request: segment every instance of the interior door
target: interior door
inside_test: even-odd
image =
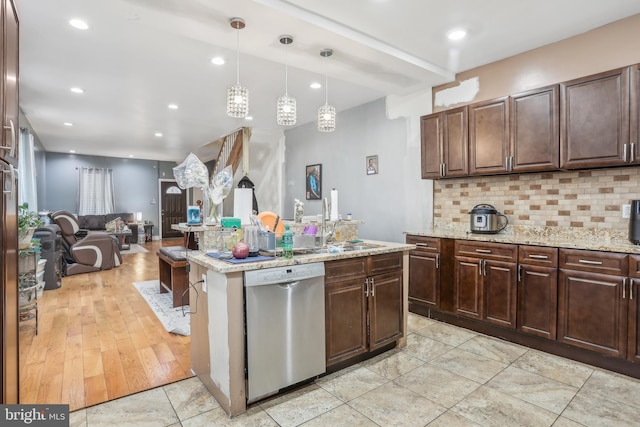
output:
[[[161,222],[162,238],[166,238],[183,237],[182,231],[172,230],[171,225],[186,221],[187,206],[186,205],[186,190],[182,190],[177,186],[175,181],[161,181]]]

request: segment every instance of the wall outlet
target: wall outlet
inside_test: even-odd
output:
[[[205,294],[207,291],[207,276],[206,274],[202,274],[202,290]]]
[[[631,209],[631,205],[629,204],[623,204],[622,207],[622,218],[630,218]]]

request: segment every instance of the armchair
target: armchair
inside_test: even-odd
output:
[[[77,220],[73,214],[67,211],[56,211],[48,215],[60,227],[62,238],[62,244],[65,250],[67,262],[65,276],[102,270],[107,270],[120,265],[122,261],[116,238],[105,232],[81,230]]]

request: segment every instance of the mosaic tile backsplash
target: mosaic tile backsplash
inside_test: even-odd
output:
[[[627,233],[629,220],[622,217],[622,204],[629,204],[631,200],[640,199],[640,167],[627,167],[579,171],[523,174],[438,180],[434,182],[434,227],[469,228],[469,210],[478,204],[489,203],[509,218],[509,228],[533,227],[586,228],[598,229],[623,234]]]

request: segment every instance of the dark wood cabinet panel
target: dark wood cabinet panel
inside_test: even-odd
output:
[[[584,271],[620,276],[627,276],[629,263],[627,254],[621,253],[603,252],[587,250],[569,249],[562,249],[559,253],[559,268]]]
[[[467,107],[463,106],[442,112],[421,117],[421,174],[423,179],[436,179],[445,177],[466,176],[468,172],[468,118]]]
[[[594,351],[605,355],[622,358],[626,358],[627,340],[627,300],[622,298],[623,288],[626,282],[626,278],[610,275],[579,271],[561,269],[559,274],[558,313],[558,341]]]
[[[631,163],[640,163],[640,65],[635,65],[630,68],[630,140]]]
[[[436,179],[441,178],[442,170],[442,140],[441,135],[442,117],[440,113],[421,117],[421,173],[422,179]]]
[[[467,241],[457,240],[456,243],[455,248],[457,256],[478,257],[485,259],[512,262],[517,262],[518,245],[497,243],[473,241]]]
[[[327,366],[358,355],[368,351],[367,340],[367,300],[365,296],[365,277],[336,282],[325,286],[325,302],[326,318],[325,322],[326,346],[326,354]]]
[[[516,264],[496,261],[486,261],[483,267],[484,301],[484,317],[486,321],[506,327],[512,328],[516,328],[516,305],[517,299]]]
[[[636,363],[640,362],[640,300],[639,296],[640,290],[640,279],[636,278],[630,279],[629,292],[630,292],[629,299],[628,330],[628,359]]]
[[[629,141],[629,67],[606,72],[562,83],[560,87],[560,133],[561,167],[568,169],[622,165],[626,163],[627,145]]]
[[[507,173],[507,159],[509,155],[509,120],[508,97],[469,105],[469,175]]]
[[[455,256],[454,286],[454,307],[455,313],[464,316],[479,319],[483,319],[482,304],[482,284],[481,267],[482,259]]]
[[[535,265],[520,264],[518,275],[518,296],[517,329],[523,332],[555,340],[556,336],[557,312],[557,288],[558,270],[554,267],[543,267]]]
[[[390,273],[377,275],[368,277],[369,283],[369,302],[368,300],[370,329],[369,332],[369,346],[370,350],[374,350],[395,341],[403,335],[402,284],[402,270]]]
[[[12,0],[2,0],[3,20],[3,53],[2,60],[3,80],[1,92],[3,124],[2,137],[2,147],[10,147],[0,149],[0,157],[14,166],[18,166],[19,109],[19,40],[18,17],[15,5]]]
[[[509,130],[511,155],[508,167],[508,172],[549,171],[559,169],[559,85],[555,85],[548,87],[542,88],[513,95],[509,98],[510,129]]]
[[[416,250],[410,251],[409,256],[409,293],[408,297],[410,303],[417,303],[432,307],[439,307],[440,303],[440,248],[441,244],[440,239],[420,236],[414,236],[408,235],[406,239],[407,244],[416,244]]]
[[[325,317],[326,363],[330,366],[386,345],[403,336],[403,291],[402,252],[325,262]],[[369,274],[375,271],[379,274]]]

